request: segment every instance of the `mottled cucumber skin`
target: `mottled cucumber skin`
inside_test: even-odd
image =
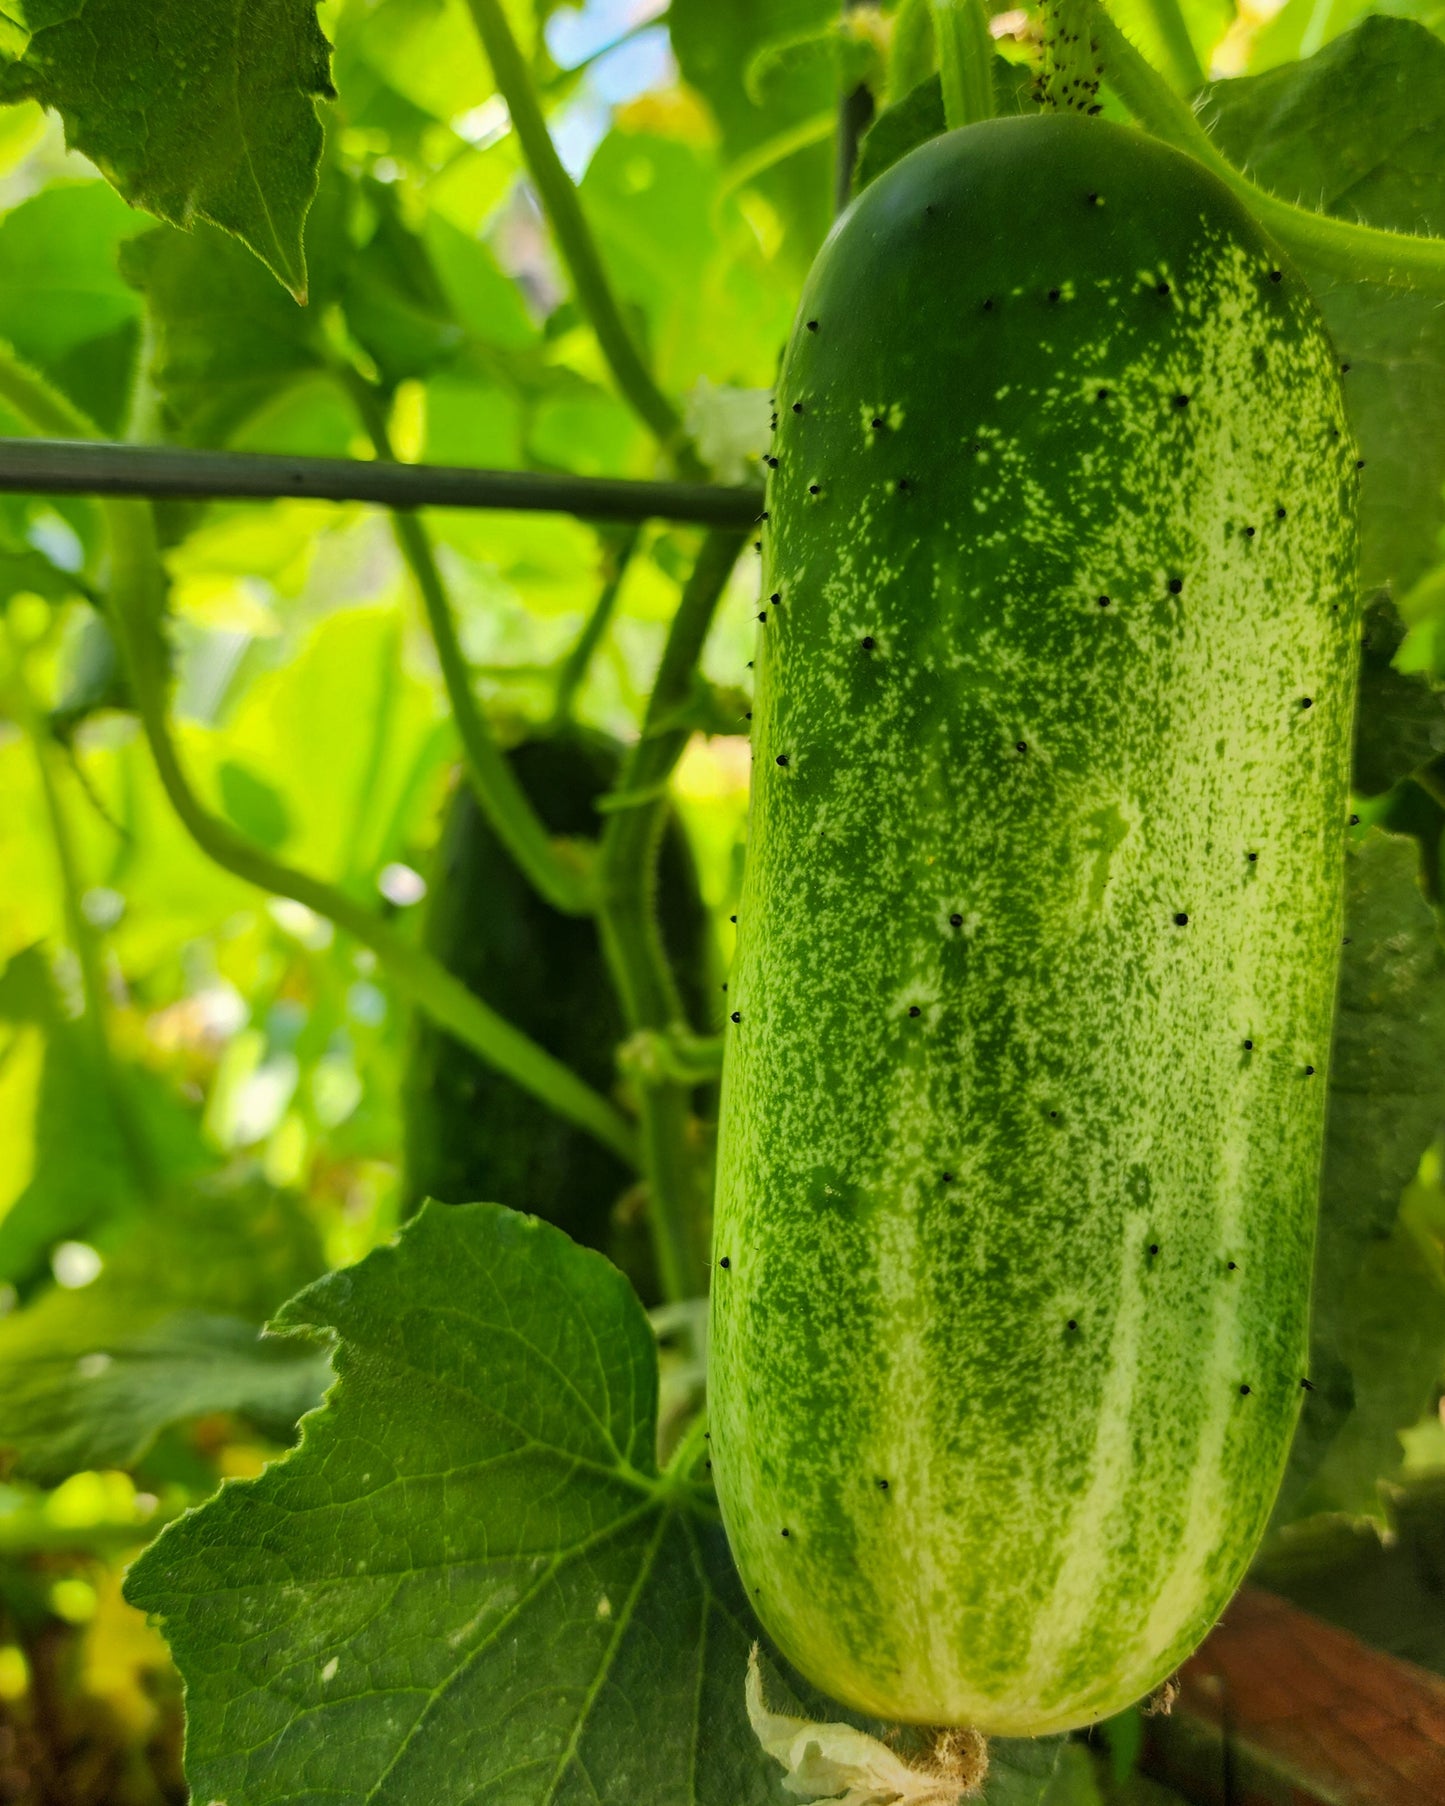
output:
[[[880,178],[842,219],[813,268],[779,383],[756,666],[755,785],[724,1079],[709,1381],[713,1469],[733,1550],[760,1618],[792,1663],[831,1695],[876,1715],[1019,1735],[1059,1731],[1113,1714],[1160,1682],[1204,1635],[1241,1579],[1276,1495],[1301,1395],[1341,900],[1356,637],[1356,469],[1331,345],[1304,285],[1216,180],[1170,149],[1106,122],[1062,115],[992,121],[929,142]]]

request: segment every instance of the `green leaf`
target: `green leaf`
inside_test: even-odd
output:
[[[521,461],[522,411],[515,394],[444,373],[428,380],[425,390],[425,461],[435,464],[503,468],[515,467]]]
[[[423,243],[402,220],[398,198],[383,183],[367,183],[365,196],[375,216],[375,229],[348,269],[344,302],[348,323],[358,342],[366,349],[387,385],[426,375],[453,362],[466,337],[452,313],[448,297],[437,277]]]
[[[0,539],[0,598],[8,599],[22,593],[37,595],[48,601],[59,602],[86,595],[88,587],[84,579],[60,567],[42,551],[28,546],[8,546]]]
[[[854,193],[859,192],[914,148],[943,133],[946,128],[941,75],[935,73],[878,115],[863,138],[854,175]],[[1035,110],[1031,101],[1032,77],[1027,69],[996,55],[993,60],[993,81],[996,109],[1000,115],[1023,114]]]
[[[1258,1582],[1310,1612],[1344,1628],[1375,1648],[1445,1675],[1445,1616],[1440,1607],[1440,1577],[1445,1571],[1445,1475],[1437,1471],[1391,1491],[1385,1501],[1389,1535],[1382,1538],[1378,1525],[1325,1516],[1292,1527],[1269,1544],[1253,1572]]]
[[[1353,786],[1361,796],[1380,795],[1445,752],[1445,689],[1424,672],[1399,672],[1393,663],[1406,631],[1388,597],[1376,597],[1365,610],[1353,760]]]
[[[871,33],[852,31],[846,12],[820,27],[794,37],[770,39],[754,54],[743,73],[744,91],[755,106],[768,110],[800,85],[813,83],[820,72],[830,80],[836,93],[845,94],[861,83],[881,93],[886,77],[880,46]]]
[[[764,258],[751,229],[731,234],[721,226],[717,212],[718,172],[714,155],[655,133],[616,129],[600,143],[582,183],[582,197],[614,285],[639,316],[661,381],[671,392],[684,393],[703,376],[759,388],[773,383],[780,346],[786,341],[795,295],[784,246],[774,262]]]
[[[258,785],[266,787],[267,830],[283,832],[272,844],[292,859],[373,897],[375,876],[387,861],[402,856],[404,837],[414,831],[452,746],[452,733],[433,689],[403,665],[401,626],[394,608],[367,607],[340,612],[322,621],[290,662],[254,680],[223,727],[210,736],[218,786],[224,801],[228,781],[233,802],[240,801],[235,777],[224,778],[226,767],[243,767],[253,785],[247,801],[255,812]]]
[[[0,224],[0,336],[110,431],[119,428],[132,377],[141,306],[119,273],[118,254],[123,244],[148,228],[145,218],[131,211],[104,182],[45,188],[7,214]]]
[[[274,787],[244,766],[232,760],[223,760],[217,768],[216,778],[223,809],[232,822],[246,835],[273,851],[284,844],[290,833],[290,819],[284,800]]]
[[[143,1178],[86,1028],[67,1013],[43,952],[30,947],[11,959],[0,978],[0,1068],[32,1073],[27,1101],[16,1095],[6,1113],[6,1134],[12,1159],[24,1148],[18,1186],[7,1196],[0,1186],[0,1282],[29,1283],[42,1268],[57,1241],[101,1232],[106,1224],[138,1210],[144,1202]],[[139,1068],[114,1071],[153,1154],[168,1173],[195,1172],[203,1156],[194,1122],[163,1085]]]
[[[65,643],[59,674],[57,701],[49,716],[50,729],[60,741],[69,742],[80,723],[103,709],[130,709],[131,701],[128,680],[120,662],[119,653],[104,615],[89,613]]]
[[[1314,1290],[1311,1373],[1316,1390],[1307,1396],[1276,1518],[1277,1524],[1316,1510],[1379,1513],[1378,1481],[1398,1471],[1402,1455],[1398,1432],[1417,1423],[1445,1366],[1445,1290],[1400,1204],[1445,1111],[1445,957],[1434,914],[1420,892],[1417,847],[1410,839],[1371,829],[1353,840],[1346,861],[1346,936],[1333,1050]]]
[[[319,1401],[330,1376],[327,1357],[292,1341],[263,1340],[258,1325],[229,1317],[184,1312],[138,1328],[123,1305],[99,1312],[87,1295],[61,1293],[0,1326],[0,1444],[14,1455],[13,1472],[19,1478],[52,1485],[79,1471],[134,1467],[166,1425],[219,1412],[243,1414],[281,1435]]]
[[[168,228],[154,229],[126,245],[120,262],[123,275],[145,298],[153,336],[150,376],[159,394],[168,435],[195,444],[224,444],[251,417],[290,388],[326,369],[322,315],[337,293],[348,253],[345,223],[349,195],[340,178],[327,176],[307,224],[306,238],[313,296],[307,308],[298,308],[234,239],[204,224],[188,234]],[[313,447],[320,453],[339,449],[326,441]]]
[[[520,352],[536,347],[540,336],[527,311],[519,285],[504,275],[486,244],[466,235],[439,214],[429,213],[420,234],[437,281],[453,315],[475,342],[505,351]]]
[[[400,130],[401,146],[407,150],[417,148],[426,125],[445,124],[483,103],[492,91],[490,73],[465,6],[437,0],[378,0],[368,6],[343,8],[338,24],[337,79],[349,115],[360,107],[356,122]],[[532,33],[526,29],[518,34],[525,41]]]
[[[669,31],[682,76],[709,103],[720,129],[726,162],[737,161],[807,120],[834,107],[838,98],[834,70],[821,60],[812,61],[785,90],[770,94],[768,106],[759,105],[747,91],[746,71],[767,45],[795,40],[827,28],[837,13],[836,0],[732,0],[721,6],[714,0],[673,0],[668,10]],[[781,214],[786,230],[788,252],[802,273],[831,222],[834,148],[831,140],[796,152],[756,179],[757,186]]]
[[[655,1467],[656,1351],[645,1315],[620,1273],[549,1226],[490,1205],[431,1206],[389,1247],[311,1287],[281,1313],[280,1326],[335,1332],[337,1382],[324,1412],[306,1421],[300,1448],[256,1480],[233,1485],[170,1529],[130,1571],[131,1601],[159,1615],[189,1689],[188,1769],[195,1797],[248,1806],[302,1796],[345,1802],[493,1798],[514,1804],[624,1798],[633,1806],[744,1806],[778,1797],[744,1717],[743,1676],[752,1630],[712,1514],[690,1504],[691,1490],[662,1482]]]
[[[1420,25],[1398,18],[1370,17],[1309,60],[1251,78],[1217,83],[1206,90],[1203,114],[1220,149],[1269,190],[1344,218],[1403,232],[1445,234],[1445,43]],[[1445,522],[1445,310],[1425,294],[1329,277],[1305,264],[1305,273],[1319,299],[1347,372],[1344,381],[1350,417],[1366,466],[1361,482],[1362,582],[1368,590],[1388,585],[1399,595],[1438,557],[1437,538]]]
[[[23,17],[30,36],[17,60],[0,73],[0,101],[35,100],[61,114],[68,144],[93,160],[126,200],[182,228],[206,220],[241,239],[298,299],[304,299],[307,279],[301,229],[314,192],[323,136],[314,100],[331,96],[327,46],[316,21],[315,0],[250,0],[244,10],[195,4],[192,0],[25,0]]]
[[[1375,8],[1376,0],[1287,0],[1285,5],[1269,19],[1254,41],[1250,57],[1250,68],[1258,73],[1309,55],[1344,33]],[[1445,25],[1445,5],[1439,0],[1389,0],[1389,14],[1414,19],[1438,33]]]
[[[327,1377],[327,1359],[299,1340],[260,1341],[260,1325],[281,1300],[322,1268],[320,1248],[310,1224],[294,1201],[260,1188],[234,1190],[213,1186],[155,1208],[118,1238],[100,1239],[104,1262],[98,1277],[80,1289],[52,1288],[0,1321],[0,1447],[9,1450],[17,1476],[51,1484],[84,1469],[129,1466],[143,1455],[162,1427],[187,1418],[220,1410],[245,1413],[283,1434],[319,1398]]]
[[[1059,1749],[1057,1766],[1043,1801],[1043,1806],[1104,1806],[1104,1797],[1100,1791],[1089,1749],[1083,1743],[1066,1743]]]

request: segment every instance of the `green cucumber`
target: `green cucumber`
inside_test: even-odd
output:
[[[619,1222],[617,1206],[632,1177],[617,1157],[418,1014],[414,1020],[402,1091],[404,1157],[403,1208],[409,1214],[429,1195],[449,1204],[491,1199],[542,1217],[579,1241],[612,1255],[648,1296],[656,1290],[643,1222]],[[604,1094],[617,1083],[616,1052],[626,1032],[593,921],[562,914],[539,897],[502,848],[465,783],[459,783],[448,802],[432,867],[423,936],[426,948],[469,987]],[[597,800],[617,782],[623,750],[606,735],[574,730],[521,743],[508,754],[518,780],[551,833],[580,838],[598,833]],[[709,928],[686,835],[674,818],[659,851],[658,920],[690,1012],[701,1011]]]
[[[1162,1681],[1209,1629],[1240,1579],[1267,1520],[1300,1406],[1334,989],[1356,656],[1356,473],[1331,344],[1303,284],[1223,186],[1171,148],[1094,118],[1044,114],[971,126],[914,150],[860,196],[812,269],[780,377],[757,658],[754,789],[723,1085],[710,1368],[710,1452],[729,1538],[756,1609],[785,1656],[827,1693],[878,1716],[1024,1736],[1060,1731],[1111,1715]]]

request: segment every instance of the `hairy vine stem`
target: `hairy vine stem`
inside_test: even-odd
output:
[[[551,722],[554,731],[570,719],[576,697],[610,623],[630,563],[639,543],[640,530],[633,528],[621,533],[605,533],[601,536],[604,562],[603,581],[596,600],[576,641],[564,659],[558,673]]]
[[[932,15],[940,69],[946,123],[950,130],[992,118],[996,110],[992,71],[993,51],[983,0],[932,0]]]
[[[584,1081],[484,1003],[440,964],[344,891],[270,856],[209,810],[193,790],[170,732],[166,705],[168,677],[161,627],[165,581],[151,506],[145,501],[109,498],[103,502],[111,549],[110,616],[146,739],[167,799],[194,841],[217,864],[266,891],[292,898],[334,923],[376,954],[397,988],[479,1056],[630,1162],[636,1159],[635,1136],[626,1119]],[[95,432],[92,423],[6,348],[0,349],[0,395],[39,431],[79,439]]]
[[[610,812],[599,858],[602,939],[630,1032],[671,1031],[688,1026],[658,930],[653,906],[657,847],[670,807],[666,783],[692,731],[683,719],[698,661],[719,600],[743,544],[740,534],[715,531],[705,539],[674,615],[638,741],[618,780],[617,799],[633,801]],[[706,1208],[700,1192],[700,1162],[692,1140],[687,1084],[656,1070],[635,1073],[652,1223],[665,1295],[675,1301],[707,1291]]]
[[[672,622],[637,746],[626,762],[613,795],[598,857],[599,923],[604,948],[630,1032],[684,1027],[677,986],[653,915],[657,853],[669,803],[666,784],[691,731],[682,719],[706,633],[743,541],[740,532],[714,528],[703,543]],[[661,391],[632,337],[606,275],[577,193],[556,152],[537,95],[499,0],[466,0],[577,297],[621,392],[655,435],[665,454],[684,477],[706,474],[671,401]],[[661,1073],[636,1076],[644,1165],[649,1191],[651,1227],[663,1289],[671,1300],[707,1291],[706,1209],[687,1086]]]
[[[1176,92],[1183,96],[1191,96],[1205,85],[1206,75],[1193,41],[1179,0],[1147,0],[1147,11],[1157,33],[1166,61],[1165,74]]]

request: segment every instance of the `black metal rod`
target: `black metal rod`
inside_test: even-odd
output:
[[[569,513],[587,519],[633,522],[658,519],[743,529],[757,519],[763,505],[762,489],[673,481],[653,482],[544,473],[186,449],[177,447],[31,438],[0,438],[0,492],[141,496],[222,500],[291,497],[372,503],[390,508],[445,507]]]

